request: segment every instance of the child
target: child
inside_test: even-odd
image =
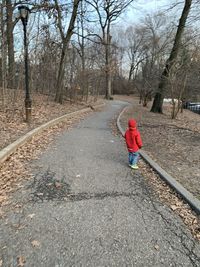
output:
[[[124,137],[126,141],[127,148],[129,153],[129,166],[133,169],[138,169],[137,162],[138,162],[139,154],[138,150],[142,147],[142,142],[141,138],[140,133],[137,129],[136,125],[136,121],[134,119],[130,119],[128,122],[128,124],[129,128],[126,131],[124,135]]]

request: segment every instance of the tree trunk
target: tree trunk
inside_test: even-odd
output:
[[[6,0],[6,14],[7,20],[6,18],[7,28],[7,38],[8,56],[8,87],[13,88],[14,88],[15,80],[15,65],[14,50],[14,46],[13,31],[14,25],[12,20],[13,14],[13,9],[11,0]]]
[[[62,49],[60,62],[58,76],[56,86],[56,93],[55,102],[61,103],[61,105],[63,101],[63,97],[64,81],[64,73],[66,58],[66,48],[64,44]]]
[[[166,63],[165,69],[164,69],[162,74],[161,75],[160,81],[158,87],[158,91],[155,95],[155,96],[151,110],[151,112],[160,113],[162,113],[162,108],[165,90],[167,85],[169,76],[174,64],[178,54],[180,46],[181,39],[184,29],[189,12],[191,7],[192,1],[193,0],[185,0],[185,3],[179,23],[174,42],[172,50],[170,55]]]
[[[132,62],[130,67],[128,80],[130,81],[133,75],[134,65]]]
[[[73,9],[69,25],[66,35],[63,40],[63,45],[61,55],[60,63],[59,68],[57,81],[56,86],[56,91],[55,102],[61,103],[63,102],[63,98],[64,80],[65,70],[66,60],[66,56],[67,50],[71,37],[73,33],[74,26],[77,14],[78,7],[80,0],[74,0],[73,7]]]
[[[85,99],[86,103],[88,100],[89,89],[88,84],[88,80],[86,76],[85,65],[85,44],[84,29],[85,31],[84,22],[84,10],[83,1],[81,1],[80,12],[80,18],[81,36],[81,40],[79,40],[80,50],[81,59],[82,73],[82,99]]]
[[[106,99],[110,100],[111,98],[112,91],[111,84],[111,67],[110,62],[111,64],[110,56],[111,58],[110,51],[111,38],[110,33],[110,27],[108,26],[107,30],[106,43],[105,47],[106,59],[106,95]]]
[[[1,38],[2,39],[1,44],[1,56],[2,54],[1,62],[1,66],[2,80],[2,84],[1,99],[2,105],[4,108],[5,100],[5,88],[7,87],[6,76],[6,54],[7,56],[6,49],[6,42],[5,29],[4,12],[5,1],[3,1],[3,3],[1,5]]]

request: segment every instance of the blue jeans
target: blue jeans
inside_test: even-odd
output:
[[[129,152],[129,164],[132,165],[136,165],[138,161],[139,157],[139,152]]]

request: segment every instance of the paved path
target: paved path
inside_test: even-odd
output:
[[[127,153],[121,139],[112,135],[109,123],[114,116],[123,106],[124,102],[114,101],[108,104],[104,111],[94,113],[80,123],[72,130],[64,132],[55,142],[54,147],[50,148],[42,155],[40,159],[32,164],[32,171],[37,174],[34,183],[30,182],[26,187],[16,194],[16,200],[24,203],[18,213],[10,212],[7,218],[0,221],[0,255],[6,267],[17,266],[17,257],[22,256],[26,258],[25,266],[31,267],[97,266],[139,266],[143,267],[150,266],[200,266],[200,244],[194,240],[180,219],[167,207],[160,203],[150,190],[141,174],[137,171],[132,175],[130,170],[127,166]],[[61,184],[57,183],[52,187],[51,179],[61,180]],[[45,194],[47,187],[57,189]],[[43,200],[55,196],[54,200]]]

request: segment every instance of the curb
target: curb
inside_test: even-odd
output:
[[[164,170],[154,161],[147,155],[145,151],[141,150],[140,149],[140,154],[143,159],[158,173],[160,177],[176,191],[196,212],[198,214],[200,214],[200,201],[195,197],[186,189],[169,174]],[[126,132],[124,130],[121,126],[120,121],[121,116],[125,111],[128,107],[125,107],[122,111],[118,117],[117,122],[117,126],[122,135]]]
[[[24,144],[29,140],[35,135],[41,132],[45,129],[58,123],[62,121],[63,121],[69,117],[83,113],[84,113],[91,110],[91,108],[86,108],[84,109],[83,109],[73,112],[67,114],[52,120],[30,131],[26,134],[15,141],[0,151],[0,164],[1,164],[7,160],[10,155],[14,153],[17,149],[18,148]],[[105,103],[104,103],[102,104],[101,104],[94,106],[94,109],[99,108],[105,106]]]

